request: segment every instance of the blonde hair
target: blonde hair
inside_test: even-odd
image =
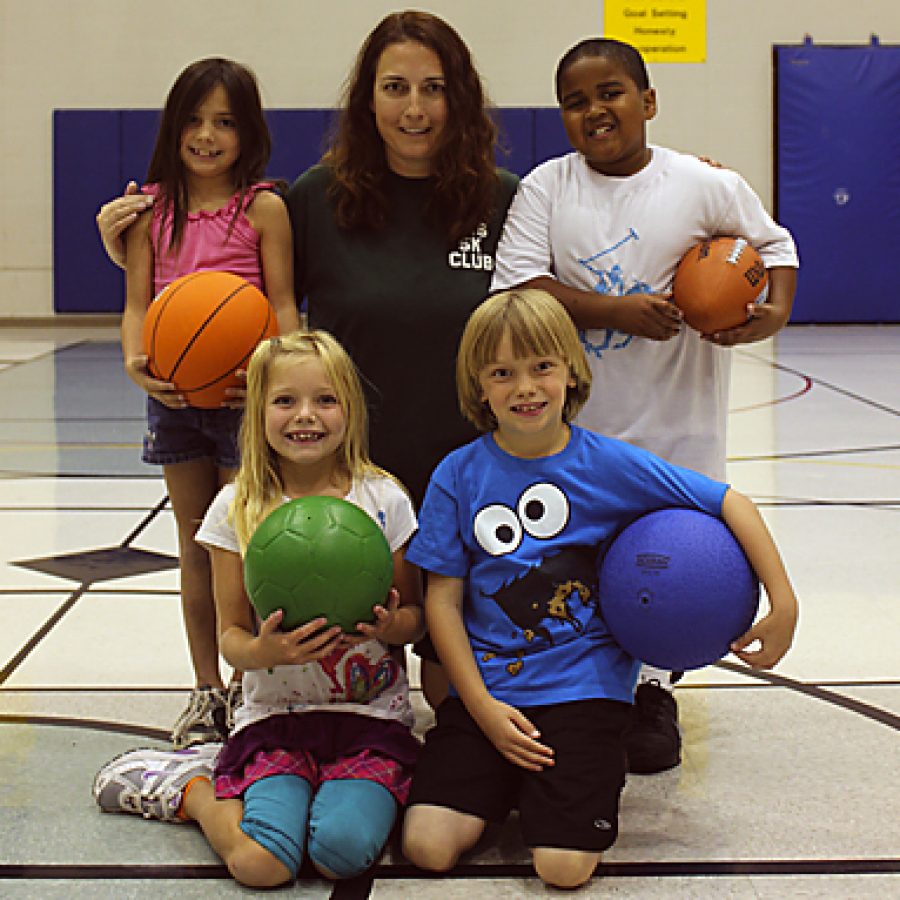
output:
[[[577,415],[589,396],[592,378],[585,354],[574,325],[566,309],[547,292],[535,289],[522,289],[499,293],[487,299],[470,316],[461,339],[456,365],[457,393],[462,414],[483,432],[496,430],[497,422],[487,403],[482,400],[483,392],[479,379],[482,370],[496,359],[496,353],[504,335],[508,333],[513,352],[518,356],[549,355],[560,357],[566,364],[575,385],[569,388],[563,410],[563,420],[568,423]]]
[[[265,340],[257,346],[248,363],[246,402],[240,433],[241,464],[235,479],[235,495],[230,514],[242,553],[253,532],[266,515],[283,501],[284,487],[277,455],[269,445],[266,435],[266,408],[273,364],[280,359],[300,359],[313,357],[320,361],[345,417],[346,434],[337,454],[336,463],[342,473],[353,480],[369,473],[382,473],[368,458],[368,421],[366,403],[357,370],[345,350],[329,333],[319,330],[299,331]]]

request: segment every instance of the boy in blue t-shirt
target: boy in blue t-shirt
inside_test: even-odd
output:
[[[432,476],[407,558],[429,572],[426,613],[432,640],[455,690],[439,709],[414,778],[404,829],[404,853],[421,868],[446,872],[480,837],[488,821],[499,822],[516,806],[537,874],[548,884],[569,889],[587,881],[617,834],[618,803],[627,770],[621,734],[628,720],[639,664],[616,644],[597,611],[596,562],[599,549],[632,519],[662,507],[690,507],[722,518],[745,550],[770,599],[770,611],[732,645],[735,654],[753,667],[772,667],[790,647],[797,616],[796,598],[770,534],[751,501],[723,484],[668,463],[646,451],[569,424],[590,394],[591,374],[575,328],[562,305],[542,290],[523,290],[494,295],[472,314],[462,339],[456,366],[461,410],[485,435],[445,457]]]

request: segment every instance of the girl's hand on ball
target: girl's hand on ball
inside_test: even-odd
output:
[[[125,361],[126,372],[129,376],[138,386],[152,397],[169,408],[178,409],[186,407],[188,403],[173,384],[156,378],[151,375],[148,368],[148,357],[144,355],[138,355]]]
[[[395,614],[400,605],[399,594],[395,587],[390,589],[386,605],[375,605],[372,612],[376,620],[372,623],[357,623],[356,628],[362,637],[347,636],[351,645],[360,643],[366,640],[377,639],[385,643],[391,643],[388,637],[395,620]]]
[[[246,369],[235,370],[235,375],[240,381],[240,385],[227,388],[225,392],[225,398],[223,401],[223,407],[235,409],[243,409],[246,403]]]
[[[280,631],[280,626],[283,616],[283,610],[276,610],[262,622],[256,639],[258,668],[268,668],[280,665],[298,665],[322,659],[332,653],[338,648],[341,632],[338,626],[324,629],[328,619],[319,617],[289,632]]]

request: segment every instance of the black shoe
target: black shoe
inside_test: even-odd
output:
[[[650,681],[637,686],[630,724],[623,737],[628,761],[629,772],[639,774],[654,774],[674,767],[680,764],[681,735],[678,726],[678,713],[676,701],[671,692]]]

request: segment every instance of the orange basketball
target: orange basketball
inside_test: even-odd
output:
[[[245,366],[250,355],[261,340],[277,334],[277,322],[274,311],[265,296],[246,280],[227,272],[206,271],[189,274],[172,282],[153,301],[148,308],[143,327],[143,347],[149,359],[149,371],[153,376],[173,383],[193,407],[216,408],[222,405],[226,389],[240,384],[234,371]]]
[[[697,244],[689,250],[678,264],[673,283],[673,301],[682,310],[685,322],[699,332],[707,334],[739,325],[747,321],[747,304],[764,302],[767,295],[768,276],[765,265],[757,252],[745,239],[737,237],[716,237]]]

